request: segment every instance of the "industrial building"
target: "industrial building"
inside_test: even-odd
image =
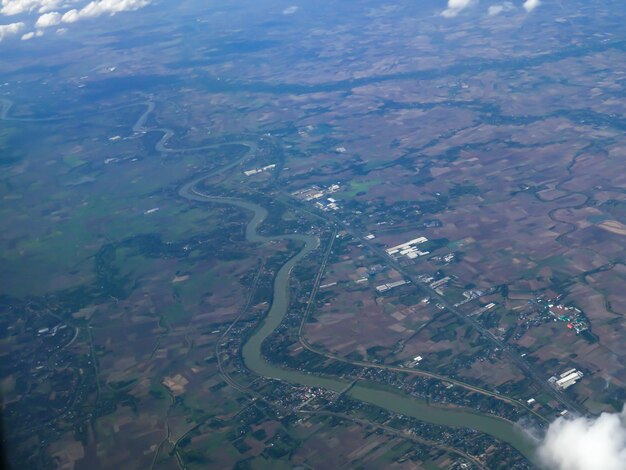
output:
[[[411,281],[403,280],[384,284],[376,287],[376,290],[380,293],[385,292],[396,287],[411,283],[409,282]]]
[[[559,375],[559,377],[553,376],[548,380],[554,387],[561,391],[566,389],[570,387],[583,377],[583,373],[574,368]]]
[[[447,276],[439,280],[433,282],[428,286],[432,289],[436,289],[447,284],[451,279],[451,277]]]
[[[429,251],[422,252],[415,246],[426,242],[429,240],[425,237],[419,237],[405,243],[386,249],[387,255],[394,257],[401,256],[405,256],[410,259],[414,259],[419,256],[423,256],[429,254]]]
[[[255,174],[261,173],[275,168],[277,164],[272,164],[266,166],[249,170],[243,172],[245,176],[251,176]]]

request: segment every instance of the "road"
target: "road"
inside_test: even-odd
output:
[[[303,247],[280,267],[274,278],[272,302],[269,311],[261,321],[258,327],[242,346],[241,355],[247,368],[259,375],[291,383],[296,385],[315,387],[346,394],[349,398],[383,408],[389,411],[441,426],[464,427],[471,428],[490,435],[513,446],[530,460],[534,458],[534,443],[511,422],[488,413],[481,413],[463,408],[434,406],[421,399],[393,390],[380,389],[365,381],[356,383],[350,388],[350,383],[344,379],[321,375],[294,369],[285,369],[266,360],[262,353],[262,344],[282,322],[290,305],[290,294],[289,281],[293,267],[319,247],[320,240],[313,235],[293,234],[266,236],[259,234],[257,229],[267,217],[268,213],[266,209],[253,202],[233,198],[209,196],[195,189],[194,184],[198,179],[180,187],[179,195],[193,201],[224,204],[234,206],[253,214],[245,229],[247,242],[264,243],[275,240],[297,240],[303,242]]]
[[[298,239],[305,242],[305,247],[280,268],[274,281],[274,295],[270,311],[256,332],[242,347],[242,356],[245,364],[259,375],[276,378],[298,384],[312,385],[332,390],[343,390],[346,384],[339,380],[306,374],[296,371],[280,369],[268,363],[261,357],[260,346],[264,339],[271,334],[281,321],[285,314],[289,303],[289,277],[293,266],[303,257],[318,246],[319,241],[316,237],[297,235],[270,237],[260,236],[255,229],[267,215],[266,210],[255,204],[224,198],[209,196],[198,191],[196,185],[210,176],[227,171],[235,167],[257,150],[255,142],[238,142],[248,147],[248,152],[228,165],[196,177],[179,188],[179,195],[191,201],[202,202],[210,202],[233,205],[245,210],[249,210],[255,214],[246,227],[246,238],[251,242],[260,241],[264,242],[274,239]],[[491,435],[510,444],[528,457],[532,458],[532,445],[524,435],[507,421],[497,417],[435,407],[398,394],[379,390],[372,390],[364,384],[354,387],[351,393],[352,397],[363,402],[371,403],[394,412],[442,425],[471,427]],[[154,131],[163,132],[162,147],[166,144],[169,129],[145,129],[144,122],[153,106],[148,106],[147,112],[138,119],[135,129],[146,132]],[[218,147],[220,143],[196,148],[201,149]],[[318,273],[318,284],[321,277]],[[185,151],[182,149],[171,152]]]
[[[507,403],[515,407],[521,408],[537,417],[540,421],[547,422],[547,419],[522,402],[513,398],[464,382],[438,374],[426,371],[374,363],[367,361],[361,361],[351,360],[341,356],[333,354],[316,347],[309,343],[304,334],[304,328],[312,311],[314,303],[329,258],[333,247],[337,230],[334,230],[323,257],[322,262],[314,283],[305,312],[301,320],[298,332],[298,338],[301,345],[308,350],[312,352],[337,361],[350,364],[358,367],[373,368],[432,378],[443,382],[447,382],[470,391],[494,398]]]
[[[364,238],[366,234],[357,232],[341,220],[331,214],[323,213],[324,214],[314,213],[317,217],[326,220],[329,224],[337,229],[342,229],[369,248],[372,252],[376,253],[387,266],[396,270],[413,283],[416,288],[429,297],[433,298],[464,323],[474,328],[493,345],[501,349],[509,361],[517,366],[545,392],[557,401],[566,409],[584,416],[590,413],[580,405],[558,391],[548,384],[547,380],[516,352],[511,350],[510,346],[496,337],[476,320],[464,314],[441,295],[418,280],[416,276],[390,257],[385,251],[374,243]],[[295,205],[310,213],[309,208],[299,201],[295,200],[291,195],[279,190],[283,197],[289,199],[290,205]]]
[[[331,416],[354,422],[366,427],[372,427],[404,439],[420,444],[438,448],[450,453],[456,454],[472,462],[480,469],[485,469],[484,465],[475,457],[459,449],[411,434],[403,432],[389,426],[339,413],[327,411],[306,411],[300,410],[298,414],[304,414],[322,416]]]

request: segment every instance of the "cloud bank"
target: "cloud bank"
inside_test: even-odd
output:
[[[441,12],[441,16],[447,18],[451,18],[455,17],[464,10],[473,4],[476,0],[448,0],[446,9]],[[511,11],[516,9],[516,6],[510,1],[505,1],[499,4],[495,4],[488,7],[488,16],[495,16],[501,13]],[[536,8],[541,5],[541,0],[524,0],[522,6],[527,12],[531,12]]]
[[[45,28],[58,25],[61,21],[62,15],[57,12],[49,12],[51,13],[46,13],[39,17],[35,24],[35,28]]]
[[[105,14],[114,15],[121,12],[138,10],[150,4],[152,0],[94,0],[82,8],[70,10],[63,14],[62,19],[62,23],[73,23],[82,19],[89,18],[94,18]]]
[[[545,437],[538,448],[538,456],[545,467],[554,470],[624,470],[626,463],[626,408],[620,413],[602,413],[599,417],[592,419],[583,417],[573,418],[559,418],[550,424]]]
[[[493,5],[488,8],[488,15],[491,16],[495,16],[503,12],[507,12],[515,9],[515,7],[512,2],[506,1],[501,4]]]
[[[531,12],[532,11],[541,4],[541,0],[525,0],[523,7],[527,12]]]
[[[473,3],[473,0],[448,0],[448,4],[446,10],[442,11],[441,15],[446,18],[451,18],[455,17],[462,11],[468,7]]]
[[[0,3],[1,6],[0,11],[1,14],[9,16],[25,13],[29,13],[34,12],[43,13],[55,10],[62,7],[69,2],[66,0],[1,0]]]
[[[22,35],[21,39],[26,41],[43,35],[43,30],[63,24],[74,23],[86,19],[96,18],[106,14],[112,16],[118,13],[138,10],[151,4],[153,0],[26,0],[0,0],[0,15],[8,16],[21,15],[35,15],[34,24],[29,22],[29,28],[34,27],[37,31],[31,31]],[[17,34],[26,27],[26,23],[21,21],[0,26],[0,41],[5,38]],[[56,30],[58,34],[65,33],[65,29]]]
[[[13,23],[4,25],[0,25],[0,43],[4,38],[17,34],[25,28],[25,24],[22,22]]]

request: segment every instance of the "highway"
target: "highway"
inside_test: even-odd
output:
[[[373,252],[378,255],[386,265],[398,271],[416,287],[422,293],[434,299],[442,305],[450,312],[466,324],[474,328],[493,345],[501,349],[511,363],[517,366],[545,392],[556,400],[567,410],[583,416],[589,415],[589,412],[580,405],[551,386],[544,377],[517,353],[511,350],[510,346],[496,337],[476,320],[464,314],[441,295],[418,280],[416,275],[411,273],[388,255],[383,248],[370,241],[365,239],[365,233],[358,233],[345,223],[331,214],[325,213],[321,214],[316,211],[314,215],[325,220],[337,229],[342,229],[366,246]],[[280,191],[283,196],[289,199],[291,205],[295,205],[307,212],[311,213],[310,209],[303,203],[293,198],[290,194]]]
[[[532,368],[530,364],[526,361],[516,352],[511,350],[508,344],[504,343],[483,326],[475,319],[466,315],[447,301],[444,297],[418,280],[417,277],[409,272],[388,256],[386,252],[372,243],[360,237],[364,244],[377,253],[381,257],[386,258],[387,264],[395,269],[402,274],[408,279],[422,292],[435,299],[449,311],[462,321],[476,329],[481,335],[487,339],[495,346],[501,349],[510,361],[519,367],[526,375],[534,380],[537,385],[544,391],[555,399],[571,412],[574,411],[581,415],[586,415],[588,412],[575,402],[553,388],[542,375]]]
[[[283,368],[267,361],[262,354],[262,344],[279,326],[287,313],[290,303],[290,293],[289,282],[292,270],[301,260],[316,250],[321,242],[316,236],[297,233],[272,236],[265,236],[258,233],[257,229],[267,217],[268,213],[266,209],[253,202],[234,198],[210,196],[197,190],[194,186],[204,178],[199,177],[180,187],[178,195],[192,201],[225,204],[237,207],[253,214],[245,228],[246,240],[255,243],[265,243],[276,240],[296,240],[304,242],[304,246],[281,266],[274,277],[272,302],[268,312],[251,335],[242,346],[241,355],[244,363],[247,368],[258,375],[283,381],[296,385],[320,388],[340,393],[345,393],[349,398],[374,405],[392,412],[415,418],[421,421],[443,426],[472,428],[509,444],[531,461],[534,457],[535,443],[515,425],[507,420],[489,413],[481,413],[465,408],[434,406],[421,399],[396,391],[381,390],[364,381],[355,382],[329,376],[322,376],[300,370]]]
[[[308,319],[312,311],[315,299],[317,295],[334,243],[337,230],[332,231],[332,235],[324,254],[321,265],[315,280],[304,315],[302,317],[298,332],[298,338],[301,345],[313,353],[318,354],[330,359],[350,364],[358,367],[379,369],[419,376],[430,378],[450,383],[470,391],[494,398],[507,403],[515,407],[522,408],[536,417],[541,421],[546,422],[548,420],[532,409],[524,403],[508,396],[494,392],[485,389],[462,381],[438,374],[418,369],[412,369],[369,362],[370,361],[359,361],[348,359],[339,355],[330,353],[314,346],[308,342],[304,334],[304,329]]]

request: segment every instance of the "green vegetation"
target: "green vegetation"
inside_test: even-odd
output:
[[[373,180],[355,181],[351,181],[349,185],[349,189],[345,189],[336,194],[340,198],[353,198],[359,195],[364,195],[373,187],[381,184],[379,180],[371,179]]]

